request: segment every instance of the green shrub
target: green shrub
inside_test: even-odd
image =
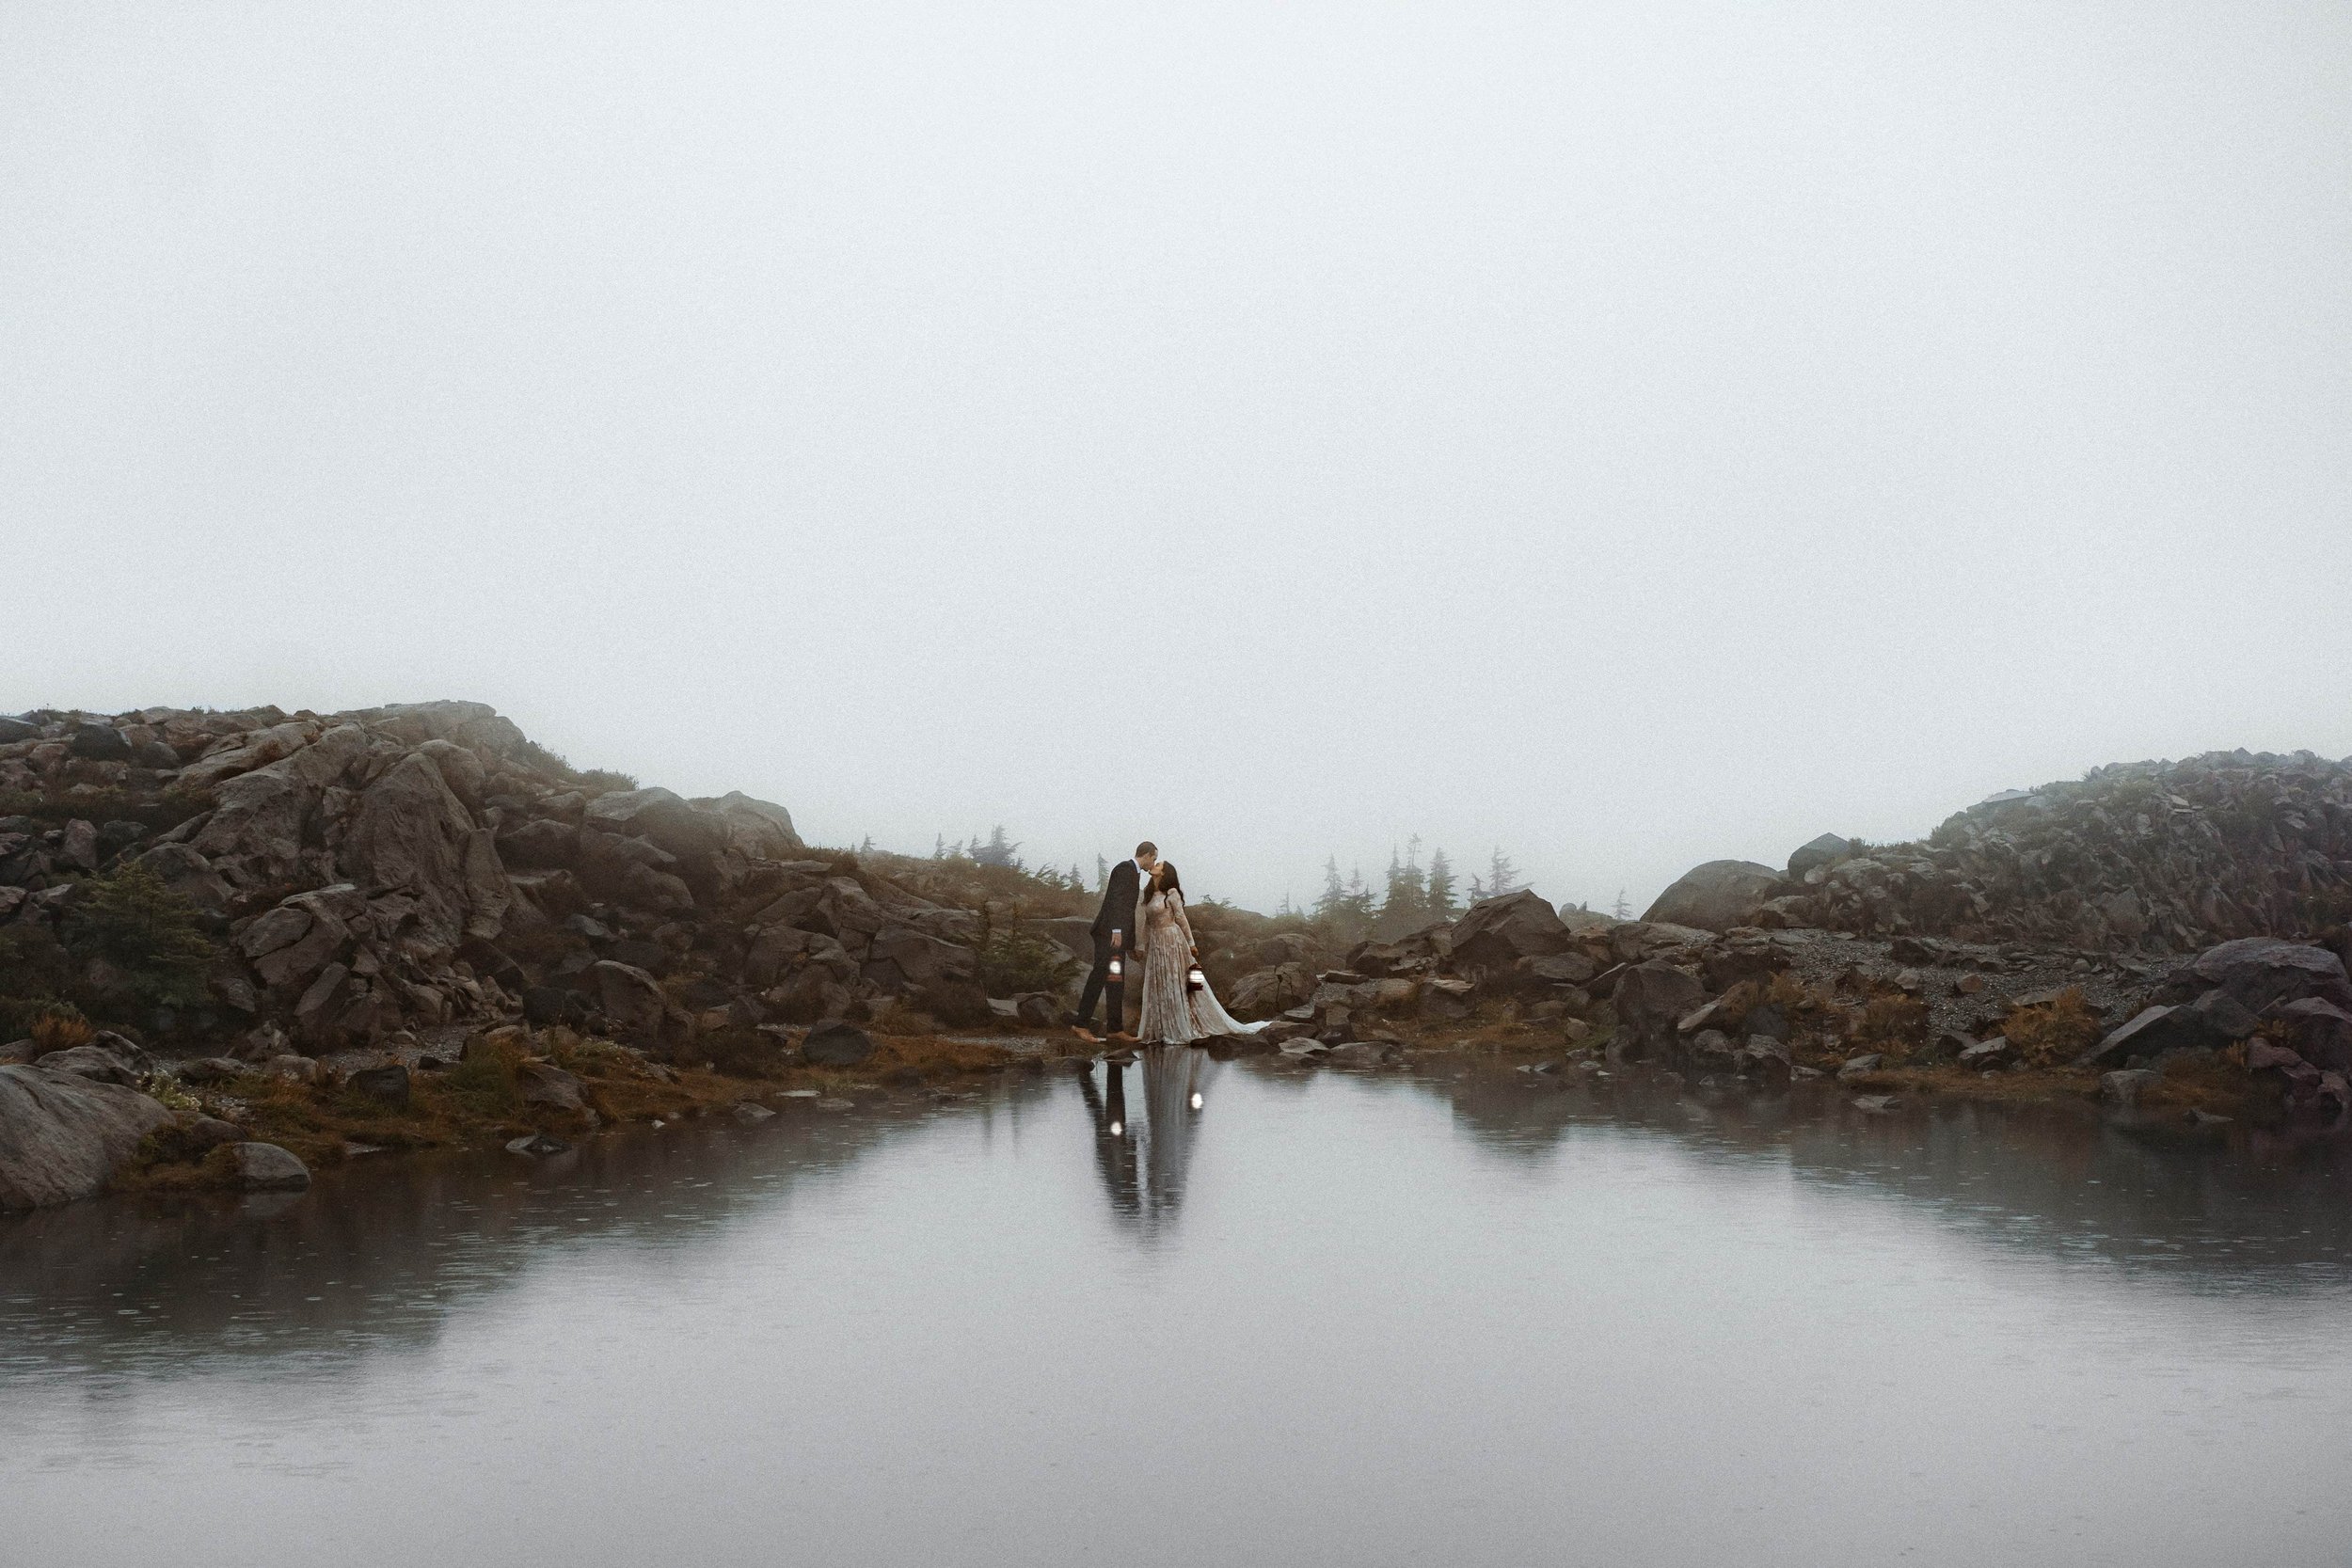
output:
[[[206,997],[205,975],[216,954],[194,906],[146,865],[129,864],[83,883],[65,918],[64,943],[76,958],[102,959],[119,974],[121,985],[134,1000],[147,1006],[184,1006],[201,1004]]]
[[[1009,996],[1031,991],[1059,992],[1076,974],[1080,966],[1065,957],[1056,945],[1032,933],[1014,928],[990,935],[979,947],[978,981],[981,989],[988,996]]]
[[[443,1077],[443,1084],[463,1107],[477,1116],[495,1118],[514,1114],[520,1106],[517,1068],[518,1054],[478,1038],[469,1041],[462,1060]]]

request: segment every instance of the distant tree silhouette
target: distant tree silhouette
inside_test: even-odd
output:
[[[1524,885],[1519,879],[1518,871],[1512,861],[1498,846],[1493,851],[1484,884],[1484,896],[1489,898],[1498,897],[1518,891]]]
[[[1455,911],[1455,872],[1441,847],[1434,851],[1426,873],[1423,896],[1424,908],[1431,922],[1450,919]]]

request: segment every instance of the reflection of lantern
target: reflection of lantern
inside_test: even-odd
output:
[[[1109,1125],[1109,1132],[1112,1137],[1119,1137],[1123,1135],[1123,1123],[1114,1120]]]
[[[1190,1108],[1197,1111],[1202,1109],[1204,1102],[1204,1097],[1200,1092],[1196,1091],[1191,1094],[1189,1101]]]
[[[1200,963],[1196,961],[1188,967],[1185,976],[1186,990],[1198,992],[1205,989],[1206,983],[1204,973]]]
[[[1111,934],[1111,944],[1107,969],[1107,977],[1112,981],[1120,981],[1123,976],[1123,931],[1115,928]]]

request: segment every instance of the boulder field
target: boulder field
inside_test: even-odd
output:
[[[1832,929],[1876,937],[1928,936],[1971,942],[2022,942],[2088,951],[2162,956],[2186,955],[2236,939],[2316,933],[2352,919],[2352,760],[2236,752],[2095,768],[2083,779],[1999,793],[1950,817],[1922,842],[1869,847],[1826,833],[1794,851],[1783,871],[1751,862],[1717,861],[1696,867],[1664,892],[1644,918],[1721,931],[1739,926]]]
[[[202,1004],[140,1021],[151,1033],[236,1037],[235,1054],[255,1060],[364,1048],[403,1032],[512,1020],[570,1023],[655,1050],[685,1044],[701,1028],[838,1016],[855,1002],[970,987],[977,970],[975,914],[931,902],[841,856],[808,856],[786,808],[738,793],[698,800],[565,766],[485,705],[447,701],[324,715],[150,710],[109,718],[39,713],[14,721],[0,741],[0,792],[40,800],[45,814],[0,816],[0,922],[66,923],[85,879],[130,864],[150,870],[203,913],[218,948]],[[177,802],[179,819],[151,830],[152,808]],[[92,801],[92,817],[65,816],[79,791]]]
[[[218,1149],[246,1185],[297,1185],[295,1171],[217,1119],[199,1132],[146,1091],[253,1069],[402,1104],[419,1043],[523,1026],[615,1041],[647,1063],[709,1061],[719,1041],[783,1042],[810,1062],[852,1050],[856,1023],[894,1002],[940,1019],[1043,1026],[1059,1007],[1046,977],[983,991],[983,943],[1012,937],[1066,968],[1089,944],[1067,886],[1045,911],[952,894],[917,863],[809,849],[785,807],[738,793],[695,799],[565,764],[485,705],[441,701],[333,713],[154,709],[109,716],[45,711],[0,719],[0,955],[61,954],[67,978],[129,999],[111,1032],[55,1049],[0,1044],[0,1207],[50,1203],[93,1191],[159,1128]],[[2288,1113],[2340,1119],[2352,1104],[2352,995],[2341,952],[2352,898],[2352,768],[2313,757],[2230,753],[2121,768],[1980,802],[1916,844],[1874,847],[1825,833],[1773,866],[1710,861],[1674,883],[1640,921],[1614,921],[1519,891],[1395,940],[1327,945],[1328,935],[1203,906],[1204,947],[1237,1014],[1272,1020],[1262,1043],[1297,1057],[1366,1062],[1504,1017],[1613,1062],[1645,1060],[1727,1081],[1784,1082],[1829,1068],[1849,1078],[1908,1063],[1991,1073],[2032,1066],[2106,1075],[2115,1103],[2140,1103],[2153,1081],[2129,1076],[2212,1059],[2271,1087]],[[154,988],[71,941],[105,888],[134,871],[193,918],[201,974],[177,988]],[[524,1062],[517,1091],[534,1105],[576,1094],[561,1071]],[[0,1005],[31,1006],[0,973]]]

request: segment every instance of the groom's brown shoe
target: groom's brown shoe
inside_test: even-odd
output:
[[[1072,1033],[1084,1042],[1096,1045],[1103,1043],[1102,1038],[1083,1024],[1072,1025]]]

